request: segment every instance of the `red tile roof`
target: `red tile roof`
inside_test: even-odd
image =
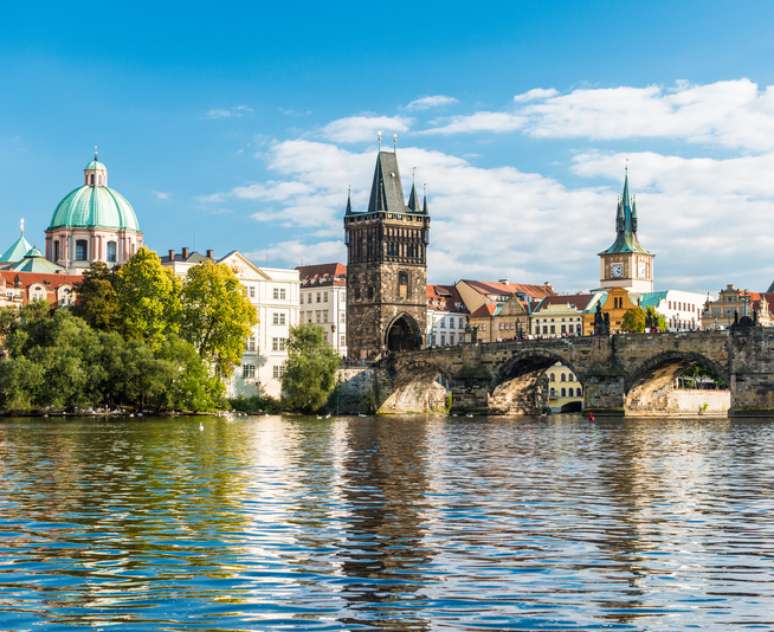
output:
[[[550,284],[537,285],[533,284],[508,283],[489,281],[480,281],[463,279],[462,281],[478,292],[485,295],[492,295],[509,296],[518,293],[523,294],[531,298],[540,299],[555,293]]]
[[[299,272],[300,280],[302,286],[312,286],[333,285],[342,286],[346,285],[347,265],[340,263],[328,263],[295,267]]]
[[[466,313],[467,309],[461,297],[455,287],[450,285],[427,284],[426,289],[427,305],[429,309],[434,309],[442,311],[462,313]]]
[[[470,317],[492,317],[497,310],[498,304],[494,303],[485,303],[471,313]]]
[[[82,281],[81,275],[71,275],[52,273],[41,273],[0,270],[0,289],[4,295],[9,290],[22,290],[21,303],[26,305],[29,301],[29,290],[32,285],[41,284],[46,288],[46,300],[53,305],[58,304],[57,290],[63,286],[72,286],[74,291],[78,291],[76,285]]]

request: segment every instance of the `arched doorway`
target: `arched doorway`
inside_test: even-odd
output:
[[[403,314],[394,319],[386,331],[385,340],[387,350],[391,352],[416,350],[421,347],[421,335],[419,327],[417,323],[412,317],[407,314]]]
[[[726,415],[731,407],[731,397],[726,372],[722,367],[700,354],[675,351],[658,355],[646,361],[633,372],[627,383],[627,389],[625,401],[625,414],[632,416],[645,416]]]
[[[556,412],[560,412],[560,406],[568,400],[566,386],[564,396],[558,381],[551,381],[547,372],[559,370],[559,375],[572,377],[572,383],[577,385],[579,397],[583,391],[580,378],[572,367],[566,360],[554,353],[537,349],[516,354],[500,367],[489,390],[488,407],[492,414],[512,415],[539,414],[551,408],[554,395],[561,396]],[[582,402],[578,402],[578,407],[582,408]]]

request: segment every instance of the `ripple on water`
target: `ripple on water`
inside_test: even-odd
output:
[[[139,630],[281,628],[311,630],[399,629],[580,630],[770,629],[774,624],[774,426],[771,421],[605,421],[591,425],[576,417],[525,420],[340,418],[329,422],[265,417],[236,419],[145,419],[137,422],[9,420],[0,423],[0,629],[105,627],[120,624]]]

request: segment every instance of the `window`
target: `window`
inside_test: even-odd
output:
[[[455,337],[454,333],[450,333],[449,338],[449,343],[450,345],[454,345],[455,343]]]
[[[561,388],[561,395],[562,397],[566,397],[566,388]]]
[[[286,289],[284,288],[279,288],[275,287],[274,289],[273,287],[273,299],[276,300],[286,300]]]
[[[398,251],[397,244],[394,242],[388,242],[387,247],[387,255],[390,256],[398,256]]]
[[[577,397],[581,397],[582,395],[582,389],[583,388],[580,387],[576,388],[576,395]]]
[[[440,344],[441,346],[445,346],[446,344],[446,338],[444,334],[441,334],[440,339]]]
[[[341,335],[340,338],[340,347],[342,347],[346,346],[346,337],[343,335]]]
[[[560,377],[560,381],[563,382],[567,381],[566,380],[566,375],[565,373],[561,373]]]
[[[255,298],[255,286],[250,285],[248,289],[249,297],[251,298]]]
[[[273,325],[286,325],[286,314],[283,312],[273,312],[272,321]]]
[[[249,379],[255,377],[255,368],[256,368],[254,364],[244,364],[243,367],[243,379]]]
[[[286,345],[286,338],[280,337],[272,337],[272,351],[285,351]]]
[[[398,275],[398,293],[399,297],[404,299],[408,298],[410,293],[409,282],[409,276],[407,272],[401,271]]]
[[[328,301],[328,292],[323,292],[323,302],[327,303]]]
[[[76,240],[75,257],[75,261],[86,261],[88,252],[86,240]]]
[[[107,261],[112,263],[117,261],[117,243],[114,241],[108,241],[107,244],[107,250],[106,255]]]
[[[553,373],[549,374],[549,381],[553,382],[557,380],[555,380],[555,375],[556,374]]]
[[[246,346],[246,350],[249,352],[255,352],[256,348],[256,343],[255,336],[250,336],[247,341]]]
[[[274,365],[272,369],[272,374],[274,379],[281,379],[284,375],[285,371],[285,367],[284,363],[279,365]]]
[[[550,391],[550,398],[555,399],[556,397],[556,390],[555,388],[551,388]]]
[[[321,302],[321,294],[322,293],[318,292],[316,294],[316,302],[319,303]]]
[[[59,240],[55,240],[53,243],[53,258],[55,262],[60,260],[60,244]]]

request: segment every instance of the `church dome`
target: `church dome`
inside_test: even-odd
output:
[[[74,228],[103,228],[135,231],[139,232],[140,228],[134,209],[127,199],[117,191],[107,186],[107,168],[96,156],[84,167],[84,184],[67,194],[59,203],[54,211],[48,229],[61,227]]]

